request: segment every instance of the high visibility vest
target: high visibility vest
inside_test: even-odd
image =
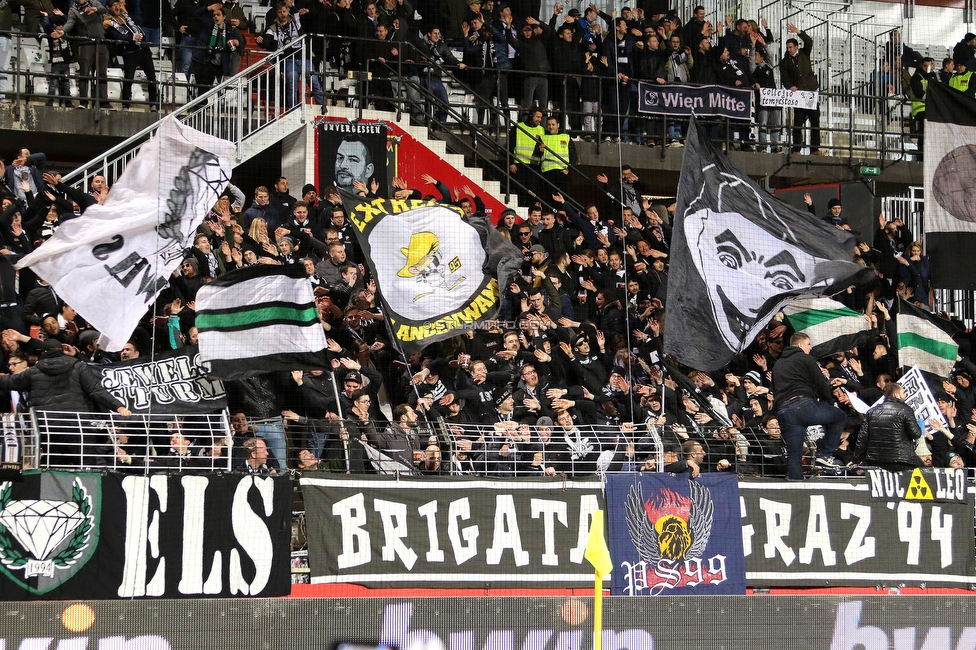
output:
[[[569,158],[569,151],[570,135],[563,133],[553,135],[547,134],[542,135],[542,141],[545,147],[542,158],[541,169],[543,173],[556,170],[562,170],[568,168]]]
[[[519,124],[515,131],[515,145],[514,150],[515,158],[515,162],[519,164],[531,164],[537,160],[533,160],[532,155],[536,147],[537,142],[537,138],[543,136],[545,132],[541,125],[533,127],[523,122]]]
[[[966,73],[954,75],[949,81],[949,86],[964,93],[969,93],[970,79],[973,73],[972,71],[967,71]]]
[[[918,113],[925,111],[925,105],[924,96],[927,88],[928,80],[929,79],[921,78],[922,90],[922,96],[920,97],[914,98],[911,104],[911,116],[916,117]]]

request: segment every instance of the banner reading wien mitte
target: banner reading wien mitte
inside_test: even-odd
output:
[[[465,217],[460,208],[431,201],[413,200],[364,199],[343,193],[343,201],[363,252],[366,263],[375,281],[395,339],[406,354],[417,352],[432,343],[453,336],[459,328],[494,318],[500,306],[500,286],[504,286],[519,268],[522,258],[518,250],[495,229],[482,214]]]
[[[684,117],[699,116],[725,117],[733,119],[752,120],[754,111],[753,101],[754,95],[752,89],[741,89],[715,85],[696,86],[676,84],[659,85],[641,81],[638,85],[638,112]]]

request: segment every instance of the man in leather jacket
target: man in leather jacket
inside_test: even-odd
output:
[[[912,409],[904,402],[905,396],[903,388],[895,382],[886,385],[884,389],[885,400],[867,412],[858,437],[853,463],[875,465],[889,471],[899,471],[912,469],[921,465],[915,451],[917,440],[923,435]]]

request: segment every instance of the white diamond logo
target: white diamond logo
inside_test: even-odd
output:
[[[68,501],[38,500],[11,501],[0,513],[0,522],[21,545],[36,559],[44,559],[62,543],[72,535],[74,531],[86,518],[80,511],[78,504]]]

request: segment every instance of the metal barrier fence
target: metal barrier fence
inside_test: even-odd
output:
[[[5,433],[19,434],[23,451],[24,467],[28,469],[67,469],[98,468],[141,473],[164,469],[187,470],[230,470],[237,454],[226,411],[214,414],[158,415],[136,415],[126,418],[114,413],[87,413],[33,410],[29,413],[15,415],[4,420]]]
[[[701,426],[696,429],[678,425],[658,425],[652,422],[620,425],[540,426],[510,421],[487,424],[460,424],[436,420],[420,422],[407,430],[384,421],[316,420],[303,418],[298,422],[286,420],[289,455],[288,468],[300,470],[321,470],[343,473],[372,473],[392,475],[480,475],[506,477],[549,475],[581,476],[607,472],[664,471],[665,466],[690,451],[703,471],[732,471],[742,474],[778,477],[785,476],[785,463],[778,429]],[[812,469],[816,434],[808,442],[804,464]],[[672,449],[678,452],[673,459],[665,453]],[[687,450],[696,443],[699,450]]]
[[[219,103],[210,95],[210,120],[225,118],[225,131],[237,120],[228,115],[247,103],[256,115],[273,107],[291,108],[296,96],[301,103],[325,100],[355,108],[391,108],[401,113],[431,113],[429,97],[423,98],[428,110],[416,110],[417,92],[412,99],[403,95],[411,88],[410,77],[423,86],[414,66],[400,62],[389,66],[373,62],[352,63],[350,56],[372,40],[327,36],[301,39],[303,65],[285,60],[287,52],[268,53],[251,49],[240,51],[246,82],[237,84],[238,92],[221,92]],[[824,152],[847,157],[877,157],[894,160],[916,155],[909,99],[896,71],[891,72],[891,84],[883,84],[863,67],[878,62],[876,52],[884,49],[888,32],[854,35],[855,28],[846,26],[839,30],[862,45],[864,52],[857,62],[847,61],[843,79],[834,79],[827,62],[841,60],[823,51],[821,129]],[[46,52],[35,36],[10,31],[15,55],[11,61],[9,98],[28,101],[81,100],[78,82],[86,82],[92,89],[99,80],[74,69],[66,76],[71,89],[68,97],[60,93],[61,75],[53,73]],[[505,136],[510,125],[518,118],[519,107],[514,99],[526,73],[515,69],[504,73],[512,97],[506,106],[498,105],[497,92],[489,99],[478,97],[473,89],[449,70],[433,66],[435,80],[446,85],[450,110],[446,127],[466,131],[465,121],[486,127],[496,124],[495,136]],[[584,113],[581,106],[566,107],[566,100],[557,89],[565,89],[567,75],[549,73],[553,107],[559,107],[568,124],[580,124],[569,132],[604,139],[602,121],[616,119],[621,123],[630,118],[630,136],[637,141],[665,139],[667,117],[629,114],[616,116],[603,110],[609,102],[597,100],[598,113]],[[151,48],[161,107],[173,109],[217,89],[213,84],[201,85],[192,73],[180,72],[183,51],[209,51],[192,46],[163,45]],[[121,90],[127,83],[114,56],[108,74],[109,97],[104,101],[121,102]],[[133,77],[131,106],[149,106],[148,78],[138,69]],[[724,125],[722,139],[732,144],[737,125]],[[466,75],[497,75],[497,71],[467,67]],[[790,135],[790,110],[784,112],[783,136]],[[246,133],[227,133],[228,139],[238,142]],[[284,89],[301,79],[299,92]],[[501,120],[488,107],[508,114]],[[405,51],[412,50],[408,43],[396,43]],[[98,121],[100,112],[92,110],[92,119]]]
[[[308,419],[251,421],[245,430],[233,430],[227,411],[208,415],[136,415],[126,418],[114,413],[90,413],[39,411],[5,416],[0,422],[8,445],[19,442],[26,469],[66,469],[99,468],[142,473],[170,470],[246,471],[245,439],[255,437],[264,439],[271,454],[266,465],[279,471],[298,470],[409,475],[480,475],[506,477],[545,475],[581,476],[607,472],[660,471],[679,457],[693,459],[705,471],[731,471],[746,475],[784,477],[785,463],[778,429],[661,425],[652,422],[617,425],[529,425],[511,421],[488,424],[457,424],[438,420],[418,422],[414,428],[402,429],[385,421],[323,420]],[[816,443],[812,437],[807,443],[804,464],[812,469]]]

